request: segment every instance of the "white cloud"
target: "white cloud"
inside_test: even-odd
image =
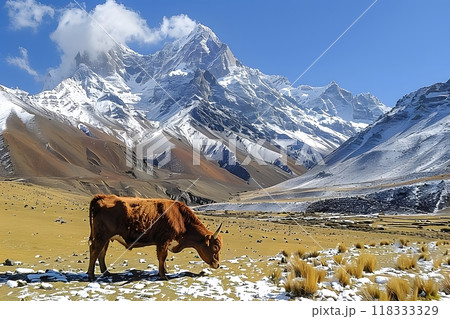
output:
[[[22,47],[19,47],[21,57],[13,57],[7,56],[6,60],[9,64],[14,65],[24,70],[34,77],[37,81],[39,78],[39,76],[37,72],[30,66],[28,56],[28,50]]]
[[[42,22],[44,17],[48,15],[52,18],[55,12],[53,8],[35,1],[36,0],[7,0],[5,6],[8,10],[8,14],[10,18],[11,27],[16,30],[29,27],[29,28],[36,29]]]
[[[182,14],[177,16],[173,16],[169,18],[164,17],[162,25],[160,27],[160,32],[162,37],[180,38],[188,35],[196,26],[196,22],[190,19],[187,15]]]
[[[167,38],[178,38],[187,35],[196,26],[196,22],[185,15],[174,16],[169,18],[164,17],[162,24],[157,28],[151,29],[145,20],[136,12],[113,0],[108,0],[103,4],[98,5],[88,14],[84,9],[73,7],[64,9],[56,29],[50,36],[61,51],[61,65],[56,69],[51,71],[53,81],[58,82],[64,78],[71,75],[75,66],[75,56],[79,53],[87,53],[91,59],[95,59],[100,52],[104,52],[114,47],[117,43],[122,44],[136,43],[145,44],[155,44]]]

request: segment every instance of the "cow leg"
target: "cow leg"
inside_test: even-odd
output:
[[[90,247],[90,259],[88,269],[88,276],[90,281],[94,281],[95,279],[95,274],[94,276],[95,268],[95,263],[107,240],[99,240],[98,238],[94,238],[90,244],[89,249]]]
[[[110,274],[107,268],[105,261],[106,252],[108,248],[109,244],[109,240],[108,240],[101,251],[100,252],[98,256],[99,263],[100,265],[100,269],[103,276],[110,276]]]
[[[169,243],[168,242],[161,245],[157,245],[157,256],[159,263],[159,275],[162,279],[167,280],[168,280],[167,276],[166,275],[167,269],[165,261],[167,257],[168,253],[168,247]]]

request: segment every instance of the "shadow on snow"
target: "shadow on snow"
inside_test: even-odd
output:
[[[9,272],[0,275],[0,284],[7,283],[9,280],[14,281],[22,280],[28,283],[49,282],[89,282],[87,274],[83,272],[60,271],[47,269],[45,272],[29,272],[25,273]],[[157,270],[147,271],[133,269],[118,273],[113,273],[108,276],[101,276],[101,274],[96,274],[96,282],[103,283],[125,282],[122,284],[138,281],[162,281]],[[195,278],[198,277],[207,276],[207,274],[202,271],[198,274],[187,271],[180,271],[179,273],[167,274],[169,280],[178,278],[191,277]]]

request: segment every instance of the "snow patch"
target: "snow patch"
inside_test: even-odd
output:
[[[169,74],[170,77],[175,76],[187,76],[188,74],[188,73],[181,70],[182,69],[176,69],[178,70],[171,71]]]

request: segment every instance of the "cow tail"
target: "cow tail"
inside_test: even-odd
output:
[[[95,195],[91,201],[90,203],[89,212],[89,220],[91,232],[90,231],[89,241],[89,245],[91,245],[93,238],[94,231],[93,226],[93,220],[95,217],[98,211],[98,206],[97,202],[100,200],[103,200],[105,197],[105,195]]]

